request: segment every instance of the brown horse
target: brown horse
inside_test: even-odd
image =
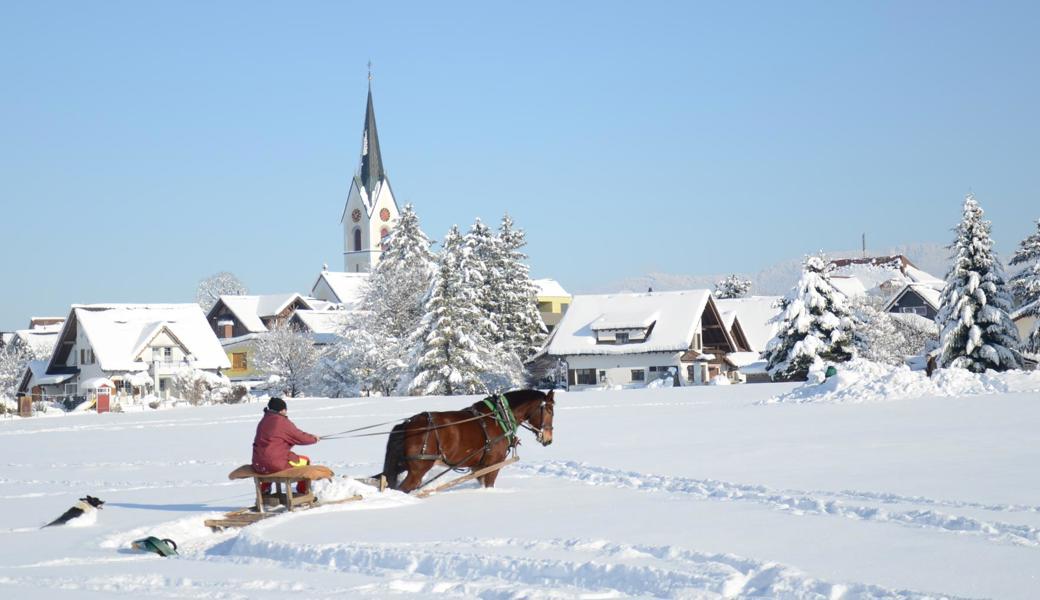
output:
[[[491,396],[463,410],[440,412],[427,412],[416,414],[394,427],[387,444],[383,474],[391,488],[409,492],[419,487],[425,474],[437,463],[454,468],[475,470],[504,461],[509,451],[518,444],[517,430],[521,426],[532,430],[543,447],[551,444],[554,403],[553,392],[544,393],[537,390],[528,389],[508,392],[499,396]],[[493,487],[498,474],[497,469],[478,478],[484,487]],[[398,478],[402,471],[407,471],[407,477],[399,484]]]

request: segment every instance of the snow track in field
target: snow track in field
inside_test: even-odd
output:
[[[240,559],[273,560],[300,568],[323,568],[379,577],[383,582],[355,588],[355,592],[379,597],[400,593],[488,598],[614,598],[637,597],[672,598],[786,598],[906,599],[951,598],[946,596],[856,584],[836,584],[814,579],[790,567],[740,558],[732,555],[710,555],[674,547],[619,544],[601,540],[565,540],[469,539],[446,542],[395,544],[356,543],[317,545],[296,544],[267,540],[261,532],[248,531],[209,550],[212,556]]]
[[[642,491],[678,494],[703,500],[740,501],[760,504],[799,515],[829,515],[865,521],[888,523],[961,534],[973,534],[995,541],[1040,548],[1040,529],[1026,525],[984,520],[936,511],[933,507],[978,509],[996,512],[1040,512],[1035,506],[989,504],[931,499],[883,493],[846,491],[841,492],[777,490],[758,485],[740,484],[715,480],[665,476],[606,468],[573,461],[550,461],[518,466],[521,470],[533,475],[556,477],[593,485],[629,488]],[[847,504],[843,501],[872,501],[881,504],[908,504],[922,507],[909,510],[890,510],[877,506]]]

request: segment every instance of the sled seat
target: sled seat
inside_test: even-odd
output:
[[[248,479],[253,478],[256,496],[256,503],[255,510],[260,513],[264,513],[267,506],[283,506],[289,511],[293,511],[296,506],[315,504],[316,499],[313,493],[312,483],[317,480],[330,479],[334,476],[333,470],[321,465],[308,465],[266,474],[256,473],[249,464],[238,467],[228,475],[230,480]],[[293,494],[294,483],[307,480],[309,492],[305,494]],[[271,491],[264,493],[262,487],[263,483],[269,483]]]

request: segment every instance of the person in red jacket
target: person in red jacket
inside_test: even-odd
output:
[[[258,425],[253,443],[252,468],[257,473],[268,474],[294,467],[304,466],[310,464],[309,457],[295,454],[292,450],[293,445],[310,445],[318,442],[320,437],[302,431],[295,426],[287,416],[287,406],[283,399],[276,397],[270,399],[263,417]],[[307,481],[298,481],[297,492],[303,494],[308,492]],[[269,492],[269,484],[263,484],[266,486],[265,493]]]

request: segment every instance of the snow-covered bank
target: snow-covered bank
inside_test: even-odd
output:
[[[1013,371],[1001,372],[989,371],[979,374],[956,368],[938,370],[929,378],[924,371],[915,371],[903,365],[894,366],[858,359],[836,365],[837,374],[822,381],[822,375],[814,373],[807,382],[791,391],[774,396],[766,401],[770,403],[841,402],[878,402],[923,397],[948,397],[1017,392],[1040,392],[1040,371]]]
[[[0,430],[0,593],[30,598],[120,596],[126,597],[275,598],[298,594],[310,597],[581,598],[1031,598],[1040,566],[1040,485],[1034,476],[1040,408],[1032,394],[913,399],[884,403],[762,404],[767,399],[795,389],[794,383],[559,393],[554,445],[542,448],[524,431],[521,462],[503,472],[494,491],[468,485],[422,500],[394,492],[379,493],[343,476],[317,488],[320,495],[333,500],[362,492],[366,499],[270,519],[244,530],[212,534],[201,521],[251,502],[251,484],[227,481],[227,472],[246,461],[260,408],[256,404],[179,410],[4,421]],[[459,408],[473,398],[290,399],[289,414],[302,429],[321,434],[387,421],[425,410]],[[374,437],[322,442],[304,452],[346,476],[368,476],[380,469],[385,439]],[[108,501],[95,522],[82,527],[37,529],[88,492]],[[169,559],[129,553],[129,542],[148,535],[174,538],[182,555]]]

